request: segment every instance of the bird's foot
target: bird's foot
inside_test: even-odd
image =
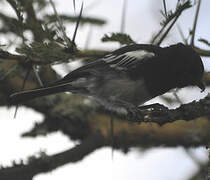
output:
[[[130,103],[123,101],[118,101],[120,100],[112,102],[111,106],[107,108],[120,115],[122,115],[121,117],[125,118],[125,119],[130,121],[131,122],[135,122],[139,123],[144,121],[144,117],[143,114],[140,109],[136,106]]]
[[[144,118],[143,114],[141,112],[138,108],[139,107],[131,106],[129,107],[127,107],[127,113],[128,111],[127,117],[129,121],[133,122],[137,122],[138,123],[143,122]]]
[[[139,110],[151,110],[158,111],[163,110],[167,110],[168,108],[163,105],[159,104],[160,103],[156,103],[154,104],[147,105],[143,106],[139,106],[139,108],[138,106]]]

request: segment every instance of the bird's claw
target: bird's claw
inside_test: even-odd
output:
[[[128,116],[129,121],[134,122],[139,122],[137,123],[143,122],[144,117],[143,116],[140,110],[136,107],[130,107],[126,110],[128,110],[127,118]]]

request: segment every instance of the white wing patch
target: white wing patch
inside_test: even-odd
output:
[[[156,55],[152,52],[149,52],[145,50],[137,50],[135,51],[130,51],[119,55],[111,54],[106,55],[102,60],[111,65],[109,66],[115,68],[113,67],[123,68],[127,66],[127,65],[134,64],[136,62],[138,62],[146,58],[150,58]]]
[[[143,59],[147,57],[150,58],[148,57],[153,57],[155,54],[154,53],[143,50],[138,50],[136,51],[131,51],[124,54],[125,55],[129,57],[132,57],[138,59]]]

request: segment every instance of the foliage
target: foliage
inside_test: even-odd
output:
[[[162,26],[166,26],[171,20],[177,16],[179,16],[183,11],[192,7],[192,3],[191,0],[186,0],[188,1],[177,1],[177,3],[176,8],[174,12],[171,10],[167,12],[167,16],[166,13],[161,10],[162,11],[160,11],[164,18],[164,20],[160,23]]]
[[[70,54],[65,52],[62,46],[61,46],[56,42],[50,41],[52,42],[47,43],[33,42],[29,45],[23,44],[22,47],[18,48],[16,48],[16,51],[20,54],[25,55],[29,60],[32,59],[35,61],[42,61],[44,65],[45,64],[52,64],[58,63],[69,62],[69,60],[71,57],[71,55]]]
[[[120,33],[111,33],[111,35],[107,35],[106,33],[102,39],[102,42],[117,42],[121,44],[122,45],[134,44],[135,42],[128,34]]]

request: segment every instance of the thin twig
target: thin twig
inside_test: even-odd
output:
[[[7,0],[7,1],[11,6],[14,10],[20,22],[23,22],[23,17],[20,10],[18,9],[19,7],[16,1],[12,0]]]
[[[176,18],[174,20],[165,32],[157,43],[158,44],[155,44],[159,46],[168,34],[171,29],[177,20],[179,16],[176,16]]]
[[[169,14],[167,18],[164,19],[166,20],[161,23],[162,27],[158,33],[152,38],[151,43],[154,44],[160,44],[159,42],[155,43],[156,39],[160,36],[168,24],[174,19],[176,19],[175,21],[176,23],[176,21],[183,11],[191,7],[191,5],[190,1],[188,1],[181,5],[179,2],[179,0],[177,3],[176,10],[173,14],[171,11],[170,16]],[[171,29],[174,24],[174,22],[172,22],[172,26],[170,26],[169,30]],[[167,30],[166,33],[161,37],[165,37],[164,38],[166,37],[164,36],[168,34]],[[161,41],[162,43],[162,40]]]
[[[11,65],[7,71],[2,74],[1,72],[0,77],[1,75],[0,80],[1,81],[3,80],[7,77],[13,72],[17,69],[18,65],[16,64],[12,65]]]
[[[66,44],[68,47],[69,48],[73,47],[72,46],[72,44],[70,40],[66,34],[65,29],[63,25],[63,23],[61,19],[58,14],[54,4],[52,0],[49,0],[52,7],[55,15],[58,21],[59,26],[61,31],[63,35],[64,40],[65,40]]]
[[[186,39],[182,30],[179,24],[177,25],[178,31],[182,39],[186,46],[187,45],[188,45],[187,39]]]
[[[76,12],[76,5],[75,0],[73,0],[73,2],[74,12]]]
[[[31,70],[31,69],[30,67],[27,71],[22,84],[21,91],[24,90],[25,85],[26,81],[28,78],[30,74]],[[16,118],[19,105],[16,105],[14,116],[14,118]]]
[[[194,46],[194,42],[195,34],[197,23],[199,12],[200,8],[201,0],[198,0],[198,3],[195,16],[193,27],[192,32],[191,44],[190,42],[191,46]]]
[[[163,34],[162,33],[166,26],[165,24],[153,38],[152,37],[151,44],[155,44],[156,39],[161,35],[159,34]]]
[[[40,77],[36,69],[36,66],[34,64],[32,67],[35,75],[40,86],[43,87],[44,87],[44,86]]]
[[[75,29],[72,40],[73,44],[75,43],[75,40],[77,32],[79,25],[82,15],[83,9],[83,3],[84,5],[83,1],[82,3],[79,16],[78,17]]]
[[[23,44],[24,44],[26,40],[23,33],[24,29],[23,16],[21,12],[22,11],[18,9],[20,8],[18,3],[16,1],[12,0],[7,0],[7,1],[11,6],[14,10],[16,14],[17,18],[18,16],[18,21],[20,24],[21,29],[16,29],[18,30],[23,42]]]
[[[209,57],[210,57],[210,50],[201,49],[201,48],[194,45],[193,48],[200,56]]]
[[[125,28],[126,18],[127,2],[127,0],[124,0],[123,3],[122,17],[121,22],[120,32],[123,33],[125,32]]]
[[[167,19],[168,14],[167,13],[166,3],[165,0],[163,0],[164,10],[164,12]]]

